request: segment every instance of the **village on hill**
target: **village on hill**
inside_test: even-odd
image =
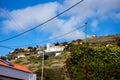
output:
[[[12,51],[6,56],[10,59],[13,59],[20,58],[28,56],[34,56],[38,57],[39,56],[44,52],[46,53],[44,54],[51,56],[49,55],[53,55],[55,56],[60,55],[61,52],[63,52],[66,46],[71,43],[77,45],[81,45],[85,43],[85,41],[81,39],[76,39],[78,40],[74,40],[71,42],[63,42],[61,43],[57,42],[53,45],[50,45],[50,43],[47,43],[46,46],[38,46],[38,45],[35,47],[27,46],[29,47],[23,48],[18,48],[13,51]],[[88,44],[92,47],[99,45],[108,45],[106,46],[111,45],[118,45],[120,41],[120,35],[117,34],[117,35],[100,36],[99,37],[97,36],[92,36],[87,39]]]
[[[44,78],[51,80],[54,78],[54,80],[63,80],[71,78],[72,79],[71,75],[75,75],[74,74],[74,71],[73,72],[73,73],[69,72],[69,68],[70,70],[72,66],[70,67],[69,65],[74,65],[73,67],[79,63],[77,62],[84,60],[83,58],[82,60],[82,56],[84,57],[85,55],[89,56],[93,56],[92,57],[90,61],[89,59],[89,57],[85,57],[89,60],[89,62],[90,63],[85,62],[86,64],[84,65],[88,65],[90,66],[95,65],[94,62],[97,63],[94,60],[95,59],[98,57],[102,58],[101,57],[103,54],[103,57],[105,57],[105,62],[100,62],[105,64],[107,64],[111,65],[112,64],[108,62],[115,58],[115,61],[117,61],[119,60],[119,57],[118,57],[114,57],[112,53],[113,53],[117,56],[117,55],[119,56],[118,51],[119,53],[120,39],[120,35],[116,34],[118,35],[97,36],[92,36],[87,38],[87,43],[85,43],[85,40],[80,39],[74,40],[70,42],[63,42],[61,43],[57,42],[53,45],[50,45],[50,43],[47,43],[46,46],[40,46],[32,47],[30,46],[26,48],[20,48],[16,49],[8,54],[7,57],[11,62],[14,62],[20,64],[26,65],[33,73],[37,74],[37,80],[40,80],[41,74],[40,76],[41,72],[42,60],[43,54],[44,52]],[[112,55],[112,57],[110,58],[106,58],[105,54],[106,55]],[[93,74],[87,74],[88,78],[92,78],[88,76],[93,76]],[[103,51],[108,53],[110,54],[101,53],[104,49],[106,51]],[[68,62],[71,60],[71,62],[75,62],[73,64]],[[73,60],[77,60],[77,56],[78,57],[78,61],[76,62]],[[112,51],[108,49],[113,49],[113,48],[115,49],[111,52]],[[86,72],[85,70],[82,74],[83,77],[84,73]],[[87,49],[88,54],[85,54],[86,52]],[[99,55],[95,54],[96,53],[100,54],[102,55]],[[94,56],[91,53],[93,53],[94,51],[94,55]],[[80,48],[82,51],[82,52],[79,50]],[[106,66],[102,66],[105,68],[106,68]],[[101,60],[102,61],[102,59],[100,59],[99,63]],[[76,69],[72,68],[74,69],[72,70],[77,70]],[[83,45],[87,45],[86,47]],[[117,62],[116,62],[116,64],[119,63]],[[117,52],[114,51],[117,50]],[[78,56],[81,55],[81,57]],[[91,61],[93,59],[92,63]],[[83,63],[82,65],[84,66]],[[111,67],[113,66],[108,66]],[[114,77],[113,74],[112,76]],[[98,49],[98,53],[97,51]],[[76,52],[77,50],[77,54]],[[84,55],[82,55],[83,53]],[[102,64],[98,64],[100,65]],[[115,66],[117,67],[117,65]],[[108,74],[107,72],[106,74]],[[80,76],[79,78],[81,78]],[[95,56],[96,55],[96,58]],[[74,58],[76,59],[73,59]],[[108,59],[110,60],[107,60]],[[90,71],[91,73],[91,70]]]

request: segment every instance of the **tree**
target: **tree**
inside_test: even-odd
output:
[[[64,46],[68,44],[68,42],[62,42],[62,43]]]
[[[117,39],[116,42],[119,47],[120,45],[120,39]]]
[[[33,47],[29,46],[28,49],[33,49]]]
[[[59,42],[54,43],[55,46],[58,46],[59,44]]]
[[[120,47],[116,46],[112,46],[108,47],[104,46],[99,46],[95,48],[89,48],[88,46],[82,45],[78,46],[74,45],[72,45],[72,48],[70,57],[68,58],[69,62],[69,65],[73,75],[74,80],[86,80],[84,79],[91,80],[116,80],[120,79],[120,66],[119,68],[120,64]]]

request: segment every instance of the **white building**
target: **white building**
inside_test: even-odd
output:
[[[36,74],[33,74],[26,66],[19,64],[11,63],[6,60],[0,58],[0,80],[36,80]]]
[[[50,46],[49,42],[46,47],[45,53],[46,52],[62,52],[63,51],[65,47],[63,46]]]
[[[20,54],[16,57],[19,58],[24,58],[26,56],[24,54]]]

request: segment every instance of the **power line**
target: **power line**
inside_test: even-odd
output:
[[[25,45],[17,46],[11,46],[14,47],[18,47],[27,46],[35,44],[43,43],[49,41],[50,41],[61,38],[62,37],[74,32],[77,30],[81,29],[86,26],[86,22],[85,24],[70,31],[58,36],[54,37],[50,39],[44,40],[40,42],[36,43],[29,44]]]
[[[13,48],[6,46],[4,46],[0,45],[1,48],[7,48],[5,49],[15,50]]]
[[[75,31],[84,27],[85,26],[86,28],[87,23],[84,23],[86,24],[80,27],[78,27],[75,29],[62,35],[58,36],[48,40],[45,41],[48,41],[53,40],[64,36],[69,34]],[[45,54],[44,50],[43,52],[42,65],[41,78],[41,80],[43,80],[44,68],[44,52]]]
[[[86,24],[80,27],[78,27],[75,29],[66,33],[59,36],[57,36],[51,39],[43,41],[41,43],[49,41],[60,38],[64,36],[74,32],[79,29],[84,28],[82,27],[86,26]]]
[[[82,0],[78,2],[67,9],[53,17],[38,25],[30,29],[18,34],[6,39],[0,40],[0,42],[3,42],[13,39],[22,35],[33,30],[45,24],[54,19],[68,11],[79,4],[83,1],[85,0]],[[39,28],[41,29],[43,27]]]
[[[71,33],[76,32],[74,31],[84,28],[82,27],[86,27],[87,24],[85,23],[83,26],[75,28],[75,29],[64,34],[54,37],[51,39],[46,40],[39,42],[41,43],[48,42],[46,41],[51,41],[55,39],[58,39]],[[12,50],[15,50],[15,48],[7,47],[9,46],[4,46],[0,45],[0,47]],[[28,46],[30,45],[25,45]]]
[[[15,26],[17,26],[21,27],[23,25],[18,24],[15,18],[13,16],[12,17],[8,11],[5,11],[7,10],[3,8],[3,10],[1,7],[0,11],[8,18],[8,20],[13,22]],[[0,7],[1,6],[4,4],[0,3]],[[17,15],[17,14],[16,13],[16,15]]]

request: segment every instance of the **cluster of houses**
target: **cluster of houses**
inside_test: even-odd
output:
[[[46,55],[52,55],[57,56],[61,54],[62,51],[63,53],[65,46],[61,45],[53,46],[50,45],[50,43],[47,43],[46,47],[36,47],[36,52],[35,50],[37,58],[39,56],[40,56],[44,51]],[[22,48],[25,49],[23,50],[28,52],[23,53],[25,52],[19,52],[19,54],[17,54],[16,58],[22,58],[27,56],[28,55],[32,55],[32,53],[30,53],[30,49],[26,48]]]
[[[1,57],[0,55],[0,80],[36,80],[36,74],[33,74],[32,71],[29,70],[25,65],[17,64],[9,62],[7,58],[5,57]],[[35,54],[34,55],[34,56],[38,57],[41,56],[41,55],[43,52],[47,55],[52,55],[57,56],[61,54],[61,52],[63,52],[65,48],[65,46],[63,45],[57,45],[51,46],[50,43],[47,43],[45,47],[40,47],[38,46],[34,48],[30,47],[32,48],[28,47],[30,48],[24,48],[13,51],[10,55],[13,53],[15,53],[16,56],[17,54],[16,58],[21,58],[25,57],[29,55],[33,55],[32,53],[31,49],[32,50],[34,50],[32,51],[37,53]],[[75,41],[72,43],[76,45],[78,44],[82,44],[81,42]]]
[[[29,70],[26,66],[19,64],[12,63],[8,61],[8,59],[4,57],[0,57],[0,80],[36,80],[36,74],[33,74],[32,71]],[[32,47],[17,49],[9,54],[10,55],[15,55],[15,58],[21,58],[32,55],[33,57],[33,55],[37,57],[41,56],[42,53],[45,53],[45,55],[52,55],[57,56],[61,54],[61,52],[63,52],[66,46],[64,45],[57,45],[51,46],[50,43],[47,43],[45,47],[41,47],[37,46],[33,48],[34,47]],[[82,41],[80,40],[75,41],[71,42],[75,45],[82,44]]]
[[[32,71],[29,70],[25,65],[17,64],[9,62],[7,58],[2,56],[0,56],[0,80],[36,80],[36,74],[33,74]],[[63,50],[64,50],[65,46],[61,45],[53,46],[51,46],[49,42],[46,46],[46,48],[42,47],[37,47],[35,48],[35,52],[37,52],[36,56],[40,56],[42,54],[40,53],[46,52],[44,53],[50,55],[53,54],[56,56],[60,55]],[[32,48],[21,48],[23,49],[19,49],[15,51],[12,51],[17,54],[16,58],[22,58],[32,54],[30,50],[32,50]]]
[[[61,52],[63,52],[65,48],[69,43],[66,42],[66,45],[61,44],[57,45],[50,45],[50,43],[47,43],[46,46],[42,46],[30,47],[17,49],[14,51],[8,54],[11,56],[14,54],[15,58],[14,56],[14,59],[22,58],[28,56],[37,56],[37,57],[41,56],[41,55],[44,51],[45,55],[52,56],[50,55],[55,56],[57,56],[61,54]],[[73,43],[74,45],[83,44],[82,40],[79,39],[75,41],[70,42]]]
[[[9,61],[8,60],[6,57],[0,56],[0,80],[36,80],[36,74],[33,74],[32,71],[31,71],[24,65],[13,63],[12,63]],[[51,46],[49,42],[48,44],[47,44],[45,49],[42,47],[37,47],[35,51],[37,51],[37,55],[35,56],[40,56],[41,54],[41,53],[45,52],[45,54],[54,54],[56,56],[60,55],[60,53],[64,50],[65,46],[61,45],[55,46]],[[25,56],[29,55],[33,53],[27,53],[25,52],[30,52],[30,49],[28,48],[21,48],[23,49],[20,49],[24,51],[19,53],[19,51],[18,49],[18,54],[16,54],[17,56],[17,58],[27,57]],[[13,52],[15,52],[14,50]]]

